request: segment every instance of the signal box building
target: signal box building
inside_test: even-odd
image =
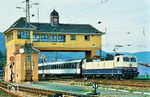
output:
[[[26,18],[22,17],[12,24],[10,28],[3,33],[5,33],[6,43],[6,55],[7,59],[5,69],[5,81],[21,82],[33,80],[31,81],[38,81],[38,52],[41,51],[68,51],[81,52],[81,51],[85,52],[86,57],[92,57],[96,55],[96,50],[102,49],[101,48],[102,43],[101,41],[101,37],[104,33],[101,32],[96,29],[90,25],[88,24],[65,24],[59,23],[59,15],[57,11],[53,10],[50,15],[50,22],[48,23],[28,23],[30,27],[28,30],[27,27]],[[14,61],[10,60],[10,57],[14,57]]]

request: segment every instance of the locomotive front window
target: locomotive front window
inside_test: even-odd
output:
[[[132,57],[131,58],[131,62],[136,62],[136,58]]]
[[[130,61],[128,57],[124,57],[123,60],[125,62],[129,62]]]

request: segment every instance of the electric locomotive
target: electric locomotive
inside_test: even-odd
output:
[[[110,78],[116,78],[121,79],[119,78],[127,79],[131,79],[135,77],[139,74],[138,72],[137,65],[138,67],[137,58],[134,56],[130,56],[118,54],[114,56],[110,55],[106,55],[108,56],[104,58],[97,58],[87,59],[83,59],[82,66],[82,75],[88,77],[93,77]]]

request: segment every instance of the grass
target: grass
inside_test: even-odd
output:
[[[0,90],[0,97],[13,97],[4,92]]]
[[[141,79],[150,79],[150,75],[139,75],[138,78]]]

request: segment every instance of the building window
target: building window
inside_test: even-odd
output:
[[[76,40],[76,36],[75,35],[71,35],[70,38],[72,40]]]
[[[58,35],[58,42],[65,42],[65,35]]]
[[[50,38],[50,42],[57,42],[57,36],[55,35],[51,35]]]
[[[36,42],[40,42],[40,35],[38,34],[33,34],[33,41]]]
[[[25,31],[21,31],[23,32],[18,32],[18,38],[21,39],[29,39],[30,37],[30,33]]]
[[[90,35],[85,35],[85,39],[86,41],[90,41]]]
[[[42,34],[44,35],[41,35],[41,42],[48,42],[48,35],[44,34],[46,35]]]

